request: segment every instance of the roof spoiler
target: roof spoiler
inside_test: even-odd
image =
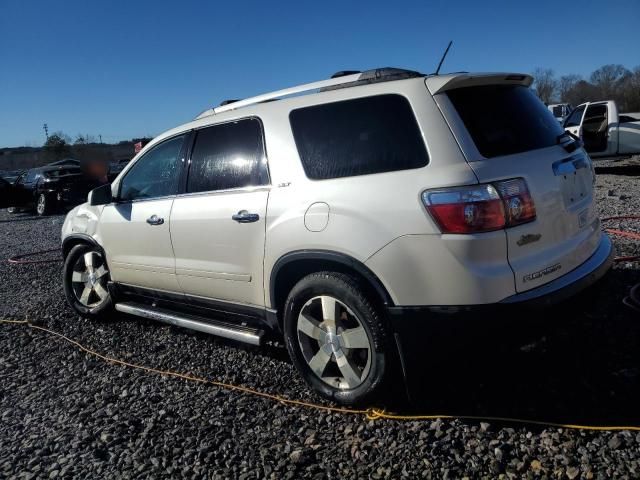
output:
[[[426,84],[432,95],[444,92],[452,89],[475,86],[502,84],[509,84],[522,85],[528,87],[532,84],[533,78],[531,75],[518,73],[489,73],[485,74],[461,74],[451,75],[431,76],[426,79]]]

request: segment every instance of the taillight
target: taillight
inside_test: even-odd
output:
[[[492,231],[532,221],[536,216],[534,204],[524,179],[514,179],[494,183],[424,191],[421,198],[429,212],[444,233],[468,234]]]
[[[460,187],[437,190],[425,191],[422,196],[424,202],[428,210],[439,225],[443,233],[468,233],[483,232],[502,229],[505,225],[505,219],[503,202],[493,185],[487,184],[465,187]]]
[[[497,189],[504,202],[505,210],[505,220],[506,226],[513,226],[529,222],[536,218],[536,210],[525,180],[521,178],[509,180],[493,183]]]

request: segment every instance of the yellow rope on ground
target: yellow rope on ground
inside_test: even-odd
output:
[[[460,415],[404,415],[389,413],[381,409],[372,408],[366,409],[352,409],[340,407],[334,407],[287,398],[242,386],[235,385],[186,374],[139,365],[104,355],[88,348],[76,341],[58,332],[32,324],[23,320],[8,320],[0,319],[0,323],[9,324],[23,324],[35,329],[51,334],[73,345],[83,352],[101,359],[107,362],[152,373],[174,377],[194,382],[208,384],[233,391],[237,391],[267,399],[283,404],[337,413],[361,415],[370,420],[384,419],[391,420],[416,421],[426,420],[449,419],[527,424],[547,427],[597,431],[619,431],[623,430],[640,431],[640,426],[602,426],[567,424],[506,417],[492,417]]]

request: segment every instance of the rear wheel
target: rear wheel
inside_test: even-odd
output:
[[[391,373],[390,363],[391,349],[387,344],[389,335],[377,307],[364,293],[357,280],[345,274],[330,272],[320,272],[305,277],[293,288],[286,302],[284,324],[286,345],[293,362],[307,383],[326,398],[345,404],[363,403],[374,400],[379,397]]]
[[[63,270],[63,285],[67,300],[77,313],[89,317],[97,317],[110,310],[112,306],[112,300],[108,290],[109,272],[103,253],[97,247],[82,244],[74,247],[66,257]]]

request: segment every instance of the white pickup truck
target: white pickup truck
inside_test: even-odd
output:
[[[585,148],[591,157],[601,157],[626,156],[640,153],[640,113],[633,113],[619,114],[615,101],[600,101],[598,102],[588,102],[580,105],[574,109],[564,123],[564,130],[580,138],[584,143]]]
[[[568,103],[560,103],[558,104],[549,104],[547,107],[552,113],[556,119],[562,124],[571,112],[573,107]]]

